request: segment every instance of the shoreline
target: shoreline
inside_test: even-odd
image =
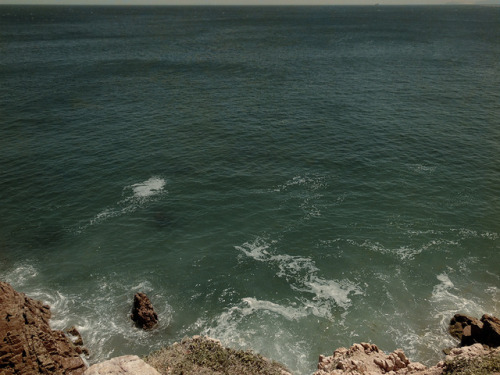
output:
[[[205,336],[193,336],[149,354],[142,359],[135,356],[121,356],[88,366],[89,351],[84,347],[84,340],[75,327],[67,328],[65,332],[51,329],[49,321],[51,317],[50,306],[32,299],[21,292],[16,291],[10,284],[0,281],[0,311],[5,318],[0,322],[0,366],[7,374],[24,373],[27,368],[36,373],[52,373],[72,375],[99,375],[102,368],[109,366],[141,366],[150,367],[161,374],[176,374],[180,373],[199,374],[270,374],[288,375],[292,374],[284,365],[247,350],[237,350],[222,346],[221,341]],[[457,314],[450,321],[449,333],[461,341],[458,347],[449,349],[447,355],[434,366],[428,367],[407,358],[403,351],[399,349],[389,354],[384,353],[376,345],[369,343],[357,343],[348,348],[337,348],[330,357],[319,353],[318,368],[314,375],[368,374],[419,375],[460,374],[465,366],[487,366],[500,372],[500,319],[485,314],[480,320],[469,316]],[[147,299],[145,315],[155,313],[151,304]],[[154,330],[154,324],[146,328]],[[135,372],[124,372],[129,375]]]

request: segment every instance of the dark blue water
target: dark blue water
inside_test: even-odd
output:
[[[250,348],[287,365],[298,374],[312,373],[319,354],[360,341],[372,341],[388,352],[402,347],[413,360],[429,363],[441,357],[441,348],[451,345],[445,326],[455,312],[499,315],[500,302],[500,166],[500,7],[60,7],[0,6],[0,277],[29,295],[52,304],[54,328],[77,326],[91,352],[90,363],[122,354],[144,354],[189,335],[208,334],[231,346]],[[153,332],[138,332],[127,318],[134,292],[148,292],[160,316],[160,327]]]

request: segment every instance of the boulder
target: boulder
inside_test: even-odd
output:
[[[142,293],[136,293],[134,296],[134,300],[132,312],[131,317],[138,327],[147,330],[153,328],[158,322],[158,317],[156,313],[153,308],[153,306],[146,294]]]
[[[462,314],[455,314],[453,318],[451,319],[448,330],[451,335],[459,340],[462,340],[464,335],[464,331],[466,327],[470,327],[472,325],[481,329],[482,327],[482,323],[480,320],[470,316]],[[469,336],[472,332],[466,332]]]
[[[457,314],[450,320],[449,330],[450,334],[460,340],[460,346],[469,346],[478,343],[494,347],[500,346],[500,320],[496,317],[484,314],[481,320],[473,317],[461,314]]]
[[[49,320],[51,316],[50,307],[28,297],[24,294],[16,291],[8,283],[0,282],[0,367],[2,375],[19,374],[47,374],[82,375],[87,366],[76,350],[73,344],[62,331],[50,329]]]
[[[482,337],[483,343],[491,347],[500,347],[500,320],[496,317],[484,314],[481,319],[482,324],[483,322]]]
[[[117,357],[110,360],[93,365],[85,371],[84,375],[156,375],[161,375],[158,371],[146,363],[137,356],[133,355],[127,355],[125,356]]]

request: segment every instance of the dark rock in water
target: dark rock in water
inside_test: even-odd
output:
[[[478,319],[467,315],[459,314],[455,314],[451,320],[449,326],[449,332],[451,335],[459,340],[462,340],[464,333],[464,329],[472,324],[477,325],[483,325]]]
[[[51,316],[50,307],[25,295],[14,290],[8,283],[0,282],[0,367],[2,375],[19,374],[50,374],[81,375],[86,370],[86,365],[71,342],[62,331],[52,330],[49,324],[49,320]]]
[[[156,313],[153,308],[152,304],[146,294],[142,293],[136,293],[134,296],[134,303],[131,317],[138,327],[144,329],[150,329],[154,327],[158,322],[158,317]]]
[[[461,314],[457,314],[450,320],[449,331],[450,334],[460,340],[460,346],[469,346],[478,343],[494,347],[500,346],[500,321],[498,318],[485,314],[480,320],[476,318]]]
[[[485,344],[492,347],[496,347],[500,346],[500,320],[496,317],[485,314],[481,317],[481,321],[483,324],[483,328],[482,332],[483,338]]]

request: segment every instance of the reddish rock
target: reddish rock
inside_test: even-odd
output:
[[[153,308],[153,306],[146,294],[142,293],[136,293],[134,296],[134,303],[131,316],[132,320],[136,323],[138,327],[147,330],[153,328],[158,322],[158,317],[156,313]]]
[[[81,375],[85,371],[86,366],[83,360],[78,354],[73,344],[62,331],[52,330],[49,324],[49,320],[51,316],[50,307],[28,297],[24,294],[16,292],[8,283],[0,282],[0,367],[2,375],[21,374],[47,374],[70,375]]]

